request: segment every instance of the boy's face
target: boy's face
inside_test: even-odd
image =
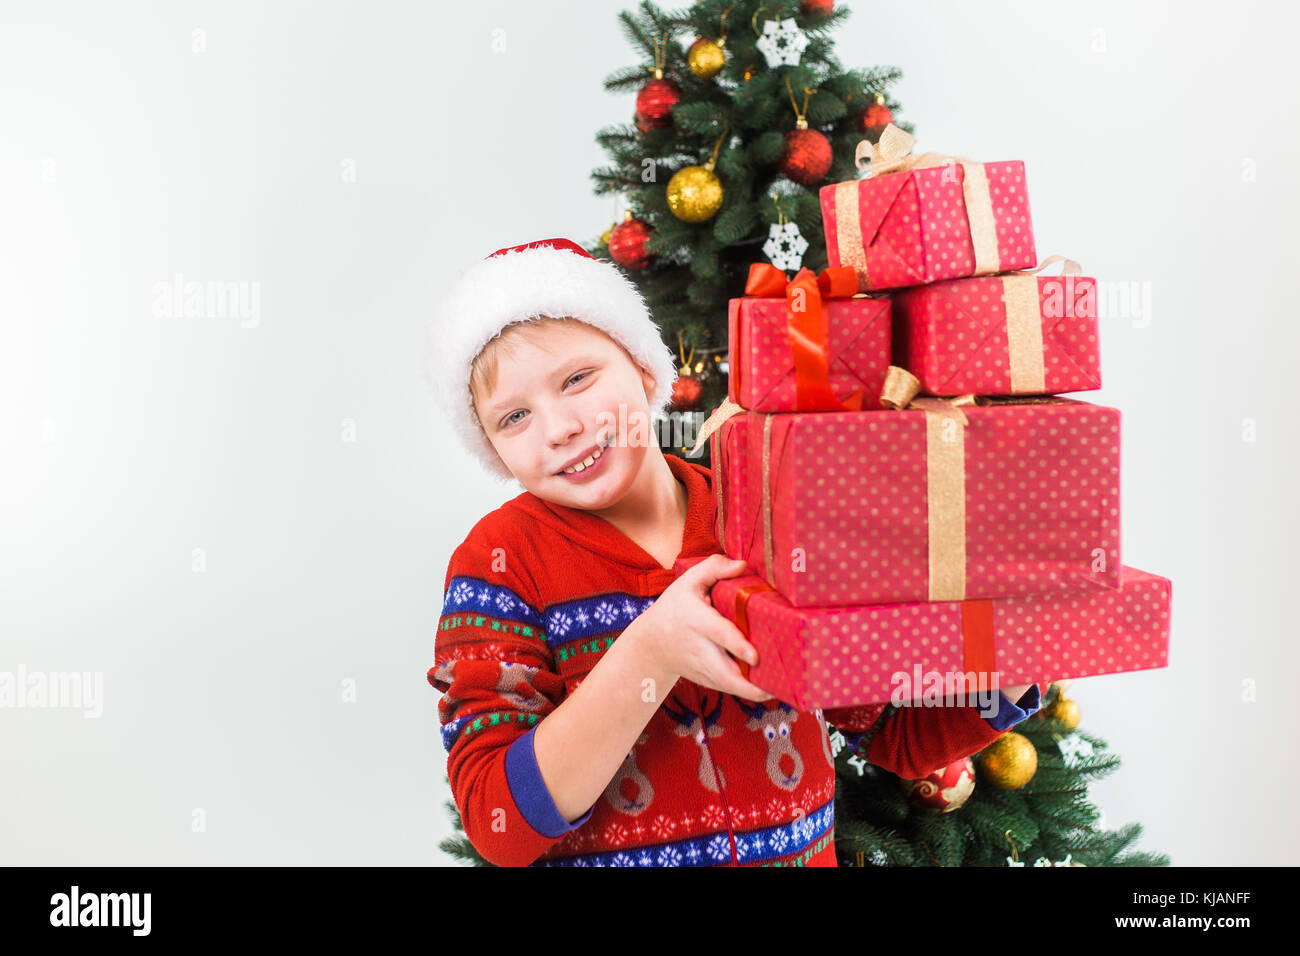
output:
[[[489,395],[475,395],[475,408],[490,443],[523,487],[540,498],[579,510],[602,510],[624,498],[646,458],[649,427],[648,395],[653,393],[655,379],[632,360],[626,351],[605,333],[583,323],[545,324],[529,339],[513,335],[508,347],[499,348],[495,387]],[[562,475],[561,470],[576,460],[585,461],[597,447],[603,446],[600,457],[581,471]]]

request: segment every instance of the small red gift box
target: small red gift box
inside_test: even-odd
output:
[[[743,559],[796,608],[1017,596],[1046,591],[1120,587],[1120,411],[1067,398],[915,398],[887,385],[884,400],[904,410],[767,414],[720,408],[711,432],[720,543],[729,556]],[[890,368],[891,376],[911,379],[904,370]]]
[[[756,574],[719,579],[711,588],[712,605],[742,631],[758,653],[758,664],[741,668],[751,682],[799,711],[934,699],[953,701],[947,694],[964,686],[970,692],[1026,683],[1166,667],[1168,662],[1172,584],[1167,578],[1126,566],[1119,590],[1088,589],[996,599],[796,609]],[[679,558],[673,569],[678,576],[703,558]]]
[[[856,280],[850,270],[826,270],[818,280],[806,269],[787,284],[784,273],[767,263],[752,265],[745,297],[732,299],[729,304],[729,399],[748,410],[771,412],[824,410],[841,412],[855,395],[861,395],[860,409],[879,408],[879,396],[890,361],[891,333],[890,300],[854,295]],[[831,393],[809,391],[808,381],[823,379]]]
[[[1023,163],[1018,161],[982,163],[931,153],[915,157],[908,155],[914,138],[890,123],[876,145],[864,140],[858,147],[859,166],[868,148],[873,153],[868,177],[824,186],[819,193],[830,266],[854,268],[860,292],[920,285],[948,279],[1034,267],[1036,258]]]
[[[1041,276],[1025,273],[957,279],[893,292],[894,318],[893,360],[917,376],[923,392],[934,395],[955,395],[969,392],[987,395],[1050,394],[1101,388],[1096,281],[1079,274],[1079,265],[1065,259],[1065,275]],[[1040,268],[1061,259],[1051,256]]]

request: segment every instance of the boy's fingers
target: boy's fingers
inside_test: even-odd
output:
[[[773,696],[737,674],[734,679],[729,682],[732,686],[730,693],[755,702],[760,702],[773,699]]]
[[[733,576],[745,567],[745,562],[741,559],[732,559],[723,554],[715,554],[695,566],[706,588],[719,579],[723,577]]]
[[[756,666],[758,662],[757,650],[734,623],[719,614],[722,620],[716,633],[716,642],[738,660],[743,660],[751,666]]]
[[[744,677],[736,660],[725,653],[720,645],[714,644],[712,652],[707,654],[712,660],[704,668],[702,674],[705,685],[738,696],[754,701],[769,700],[771,696]]]
[[[728,658],[725,664],[725,671],[717,686],[726,692],[753,701],[759,702],[771,699],[773,696],[742,676],[739,665],[735,660]]]

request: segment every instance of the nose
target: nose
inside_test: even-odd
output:
[[[547,429],[548,441],[554,447],[561,447],[571,442],[574,436],[582,431],[584,426],[582,420],[571,412],[560,409],[556,409],[549,412],[550,418]]]

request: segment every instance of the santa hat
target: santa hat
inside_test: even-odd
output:
[[[652,416],[667,409],[677,372],[675,360],[636,285],[611,262],[596,259],[571,240],[557,238],[504,248],[465,269],[436,309],[429,331],[426,376],[463,442],[489,473],[507,480],[513,477],[492,447],[475,412],[469,385],[472,363],[487,344],[511,323],[543,317],[572,317],[607,333],[630,353],[634,360],[653,375],[656,385],[648,405]]]

